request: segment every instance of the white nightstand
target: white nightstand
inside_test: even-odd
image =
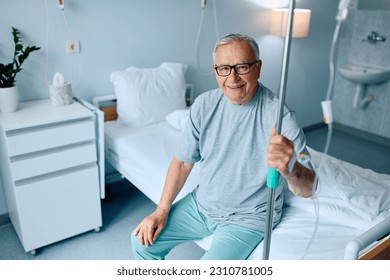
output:
[[[97,119],[95,113],[78,102],[65,106],[57,107],[52,106],[49,99],[20,103],[18,111],[11,113],[0,113],[0,164],[3,183],[10,218],[25,250],[35,254],[35,249],[93,229],[98,231],[102,225],[100,194],[101,181],[100,181],[97,138]]]

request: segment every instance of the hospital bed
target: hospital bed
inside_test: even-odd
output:
[[[302,198],[294,195],[287,189],[283,191],[285,198],[281,222],[276,226],[272,233],[271,248],[269,258],[286,260],[297,259],[325,259],[329,260],[346,259],[390,259],[390,175],[376,173],[309,148],[315,168],[321,164],[322,168],[317,170],[319,181],[315,198]],[[113,73],[110,78],[114,85],[115,94],[94,98],[94,105],[105,112],[104,135],[105,158],[116,170],[155,203],[158,203],[162,192],[168,167],[180,139],[181,132],[188,118],[188,109],[183,105],[179,105],[178,109],[167,109],[163,118],[157,121],[141,121],[142,124],[130,123],[121,118],[120,104],[129,107],[129,100],[123,102],[124,92],[134,90],[134,86],[128,87],[123,85],[122,75],[128,80],[129,76],[133,78],[139,74],[129,71],[132,73]],[[176,202],[192,190],[197,185],[198,169],[196,163]],[[169,105],[159,102],[152,102],[154,105],[146,104],[148,115]],[[262,259],[263,244],[261,242],[248,259]],[[210,246],[212,235],[196,242],[201,247],[206,250]],[[140,108],[131,107],[132,112],[137,116],[141,116]],[[139,96],[131,101],[139,103]],[[148,90],[145,86],[141,86],[141,91]]]

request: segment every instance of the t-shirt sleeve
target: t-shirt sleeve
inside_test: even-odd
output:
[[[190,163],[194,163],[200,161],[201,157],[199,148],[200,128],[199,108],[199,104],[195,102],[192,106],[189,113],[189,119],[182,134],[180,144],[179,142],[178,148],[176,153],[176,157],[180,160],[184,162]]]
[[[306,167],[310,169],[313,169],[310,159],[310,154],[306,146],[306,139],[303,131],[296,118],[295,111],[290,111],[284,116],[282,126],[282,134],[289,139],[294,142],[294,150],[299,162]]]

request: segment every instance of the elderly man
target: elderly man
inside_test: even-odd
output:
[[[277,97],[268,89],[258,82],[262,64],[257,43],[251,38],[242,34],[230,34],[221,39],[215,46],[213,54],[214,62],[213,66],[219,88],[204,93],[197,98],[191,108],[189,121],[183,135],[183,140],[169,167],[163,192],[156,210],[142,221],[133,232],[132,243],[134,255],[138,259],[164,259],[165,255],[175,246],[185,241],[198,239],[213,234],[211,246],[201,259],[246,259],[264,237],[268,193],[266,185],[267,169],[271,166],[280,172],[282,185],[286,183],[292,192],[300,196],[311,197],[315,173],[309,166],[295,161],[295,154],[308,154],[305,145],[305,138],[293,112],[285,105],[283,117],[282,135],[277,135],[274,128],[278,107]],[[199,184],[194,191],[178,202],[172,205],[196,162],[198,162],[200,170]],[[276,189],[274,226],[280,221],[283,201],[282,186]]]

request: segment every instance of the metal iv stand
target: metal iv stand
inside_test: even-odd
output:
[[[290,48],[291,34],[292,36],[293,13],[295,6],[295,0],[290,0],[289,4],[289,8],[286,35],[284,45],[281,79],[279,91],[279,98],[277,118],[276,129],[276,133],[279,134],[281,133],[281,129],[285,96],[289,60]],[[267,179],[267,187],[269,188],[267,208],[266,228],[265,233],[264,239],[263,254],[263,260],[269,260],[269,254],[271,238],[271,234],[273,225],[273,216],[275,200],[275,190],[279,185],[279,181],[280,173],[275,169],[270,167],[268,170]]]

